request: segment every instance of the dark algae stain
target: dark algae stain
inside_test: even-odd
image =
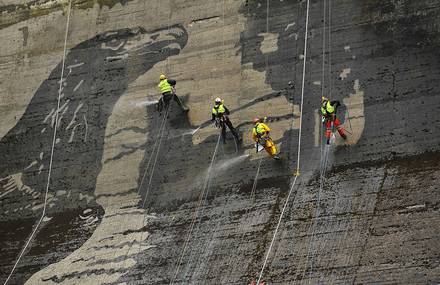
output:
[[[174,25],[167,28],[147,31],[142,28],[122,29],[105,32],[80,43],[68,51],[65,61],[65,75],[60,83],[62,61],[53,69],[48,78],[41,83],[20,119],[0,140],[0,233],[1,259],[5,265],[0,270],[0,280],[6,279],[42,213],[44,201],[47,201],[45,215],[34,236],[14,272],[10,284],[22,284],[33,274],[49,264],[53,264],[79,248],[93,233],[104,215],[104,210],[96,200],[95,191],[97,178],[101,170],[106,126],[115,105],[127,89],[129,84],[148,71],[156,64],[177,53],[187,44],[187,31],[180,25]],[[53,149],[51,142],[55,127],[58,131]],[[50,183],[46,191],[48,174],[51,169]],[[60,89],[59,104],[57,100]]]
[[[406,0],[402,1],[388,0],[383,1],[375,0],[362,1],[362,11],[363,17],[371,23],[370,27],[379,37],[394,42],[390,54],[398,49],[407,48],[411,48],[427,47],[439,44],[437,26],[440,24],[437,16],[440,10],[440,4],[429,5],[423,1],[414,1]]]
[[[35,0],[22,4],[13,4],[5,5],[0,7],[0,13],[2,16],[0,19],[0,29],[2,29],[29,19],[47,15],[53,12],[66,9],[70,1],[61,1],[39,0]],[[94,5],[98,4],[100,8],[107,7],[111,10],[117,3],[124,5],[133,0],[72,0],[72,7],[75,9],[88,9],[93,8]]]

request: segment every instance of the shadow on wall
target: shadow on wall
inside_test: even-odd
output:
[[[1,226],[2,232],[1,248],[6,250],[2,251],[1,258],[8,267],[2,267],[1,280],[6,278],[33,227],[35,219],[39,217],[43,208],[49,168],[54,127],[58,128],[55,141],[46,216],[25,256],[13,276],[11,283],[22,283],[31,275],[42,267],[47,266],[47,259],[49,255],[51,263],[63,258],[79,247],[90,237],[102,218],[105,210],[96,203],[94,193],[97,177],[100,171],[104,145],[104,137],[108,119],[116,102],[125,92],[129,84],[148,71],[156,64],[170,56],[178,54],[187,42],[187,32],[180,24],[164,29],[147,31],[142,28],[116,30],[100,34],[73,47],[67,55],[64,72],[64,78],[60,81],[62,63],[59,63],[37,90],[19,121],[0,141],[0,172]],[[62,87],[60,97],[60,108],[57,115],[57,102],[60,83]]]

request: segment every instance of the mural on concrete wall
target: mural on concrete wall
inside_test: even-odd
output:
[[[15,1],[22,3],[16,4],[13,3],[0,6],[0,12],[3,16],[0,20],[0,29],[2,29],[28,19],[44,16],[56,11],[64,9],[68,6],[68,1],[54,1],[50,0],[34,1]],[[132,0],[89,0],[85,1],[72,1],[73,7],[75,9],[87,9],[91,8],[95,5],[99,5],[100,8],[104,7],[113,8],[117,4],[125,5]]]
[[[182,26],[172,26],[171,30],[165,29],[149,32],[142,29],[126,29],[104,33],[76,46],[68,53],[59,118],[51,189],[58,189],[49,193],[49,213],[26,258],[40,260],[33,264],[34,268],[21,269],[20,273],[25,276],[68,255],[90,237],[102,219],[101,227],[105,222],[102,208],[95,201],[94,193],[97,176],[100,172],[106,125],[115,104],[125,92],[129,83],[169,56],[178,54],[189,38]],[[9,265],[13,263],[41,209],[55,115],[61,69],[60,63],[52,72],[48,79],[40,86],[20,121],[0,142],[1,160],[9,163],[0,165],[0,179],[3,223],[1,235],[7,237],[1,247],[10,250],[1,256]],[[242,65],[251,65],[257,72],[266,72],[266,82],[275,91],[237,107],[233,112],[238,112],[259,103],[282,97],[296,107],[299,103],[299,88],[302,45],[299,39],[303,29],[302,7],[299,1],[270,1],[271,9],[266,9],[266,1],[247,1],[240,12],[246,17],[246,25],[241,40]],[[138,190],[146,201],[145,192],[152,188],[145,207],[157,206],[155,210],[174,209],[187,200],[168,196],[158,197],[154,194],[167,191],[158,186],[205,171],[213,148],[206,148],[206,143],[215,143],[215,135],[208,137],[200,145],[194,144],[191,138],[194,128],[186,117],[173,110],[167,123],[165,135],[171,134],[164,143],[153,179],[151,188],[146,182]],[[120,280],[129,282],[137,278],[148,278],[151,271],[161,278],[169,277],[173,263],[168,260],[170,248],[154,248],[148,256],[128,239],[133,232],[156,232],[158,239],[163,238],[164,232],[148,225],[135,230],[122,231],[115,240],[116,246],[112,247],[105,243],[114,236],[106,236],[100,231],[96,242],[112,254],[109,260],[93,260],[95,268],[86,262],[81,275],[92,279],[94,273],[104,272],[110,275],[120,270],[120,274],[131,271]],[[334,77],[344,83],[345,90],[332,94],[349,107],[353,128],[358,121],[359,126],[352,142],[358,142],[364,126],[364,94],[362,81],[353,76],[361,72],[353,67],[341,68]],[[138,183],[142,184],[142,173],[149,179],[148,167],[161,118],[156,114],[154,105],[147,105],[146,112],[149,117],[148,130],[138,130],[149,134],[145,145],[128,148],[109,160],[117,160],[140,149],[145,150]],[[32,280],[55,282],[69,281],[79,276],[76,266],[85,260],[89,249],[99,252],[95,247],[91,246],[67,262],[69,268],[64,271],[50,270]],[[306,127],[315,131],[315,136],[305,137],[306,145],[319,145],[316,140],[319,129],[320,119],[304,121]],[[282,140],[295,146],[294,131],[285,133]],[[128,221],[122,208],[108,220],[107,227],[114,226],[112,218],[119,216]],[[294,116],[290,113],[271,119],[290,121]],[[250,121],[241,122],[242,133],[248,132]],[[126,262],[129,250],[135,256],[136,262]],[[267,23],[266,12],[279,14]],[[349,56],[355,56],[347,45],[343,51]],[[25,226],[18,230],[10,231],[18,225],[16,219]],[[310,108],[306,113],[312,117],[317,113]],[[322,82],[313,82],[319,92]],[[138,211],[139,220],[143,219],[144,211]],[[48,258],[49,253],[57,251],[56,257]],[[199,127],[210,127],[210,122],[205,122]],[[256,269],[248,268],[249,274],[253,274]],[[194,155],[194,160],[187,159],[188,154]],[[170,191],[172,195],[179,195],[178,191]],[[171,244],[175,247],[175,240],[169,238]],[[282,145],[284,150],[290,150],[289,146]],[[258,264],[256,257],[250,264]],[[66,241],[77,241],[69,246]],[[24,218],[28,218],[28,224],[23,223]],[[313,94],[319,100],[318,91]],[[95,269],[105,265],[109,268]]]
[[[2,248],[9,250],[2,252],[1,258],[9,264],[13,264],[29,235],[36,218],[41,215],[48,175],[52,141],[54,128],[57,127],[46,216],[25,257],[31,259],[40,258],[42,262],[32,262],[32,268],[26,267],[26,272],[19,272],[25,275],[31,274],[47,263],[47,257],[52,252],[57,251],[56,260],[61,259],[80,246],[82,242],[88,239],[101,220],[104,211],[100,205],[96,203],[94,193],[97,177],[101,169],[105,132],[108,119],[116,102],[125,92],[129,84],[148,71],[157,63],[172,55],[178,54],[187,42],[187,32],[181,25],[175,25],[164,29],[147,31],[142,28],[124,29],[103,33],[79,44],[69,51],[65,63],[64,77],[60,83],[62,63],[58,64],[37,90],[23,115],[16,124],[0,141],[0,174],[1,224]],[[60,106],[56,123],[57,100],[61,82]],[[7,275],[10,268],[3,267],[2,276]],[[79,241],[72,245],[71,240]]]
[[[276,93],[267,95],[262,98],[266,100],[279,96],[283,96],[293,105],[292,110],[299,110],[301,87],[304,44],[304,38],[305,4],[298,1],[271,1],[260,0],[256,1],[246,1],[239,11],[246,17],[246,30],[241,33],[242,65],[250,64],[254,70],[265,73],[266,84],[269,84]],[[319,119],[313,121],[314,125],[310,124],[308,120],[303,120],[303,125],[314,132],[314,143],[307,135],[304,139],[309,140],[315,147],[319,146],[320,117],[316,116],[319,106],[321,85],[324,85],[324,96],[329,96],[329,80],[333,81],[337,78],[334,73],[329,77],[326,73],[325,82],[317,81],[311,82],[312,74],[312,69],[319,70],[311,58],[316,57],[316,53],[321,49],[311,45],[315,37],[322,38],[322,27],[312,30],[313,26],[309,28],[308,56],[306,74],[305,96],[308,101],[312,95],[316,102],[315,110],[308,110],[306,105],[303,115],[306,117],[312,113]],[[364,128],[364,95],[358,79],[354,80],[350,78],[353,83],[348,90],[340,90],[331,94],[332,99],[340,100],[345,105],[341,108],[340,117],[342,121],[348,121],[355,126],[354,130],[347,125],[346,127],[352,134],[346,144],[356,144],[360,138]],[[282,141],[289,143],[292,138],[287,131]],[[294,123],[293,128],[298,128],[298,124]],[[298,117],[299,113],[294,111],[294,115]],[[325,54],[328,58],[328,46]],[[338,140],[336,144],[345,144]],[[316,59],[321,64],[322,58]],[[347,107],[352,111],[347,114]],[[344,78],[338,78],[342,80],[347,78],[347,74]],[[346,52],[350,53],[349,46]],[[325,72],[329,72],[327,66]],[[285,119],[289,119],[286,115]]]

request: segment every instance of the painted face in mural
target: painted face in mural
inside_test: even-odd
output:
[[[301,1],[290,1],[278,0],[274,1],[258,0],[256,1],[246,1],[239,11],[246,17],[246,29],[241,34],[242,64],[252,64],[252,68],[260,72],[265,72],[265,83],[270,85],[273,90],[279,95],[283,95],[291,103],[299,108],[301,93],[302,67],[304,48],[305,13],[306,5]],[[364,128],[363,109],[363,94],[359,80],[355,80],[348,90],[342,89],[345,93],[337,92],[333,94],[332,99],[342,100],[343,107],[339,117],[344,121],[348,117],[345,106],[352,106],[350,123],[356,126],[356,130],[350,129],[352,134],[347,142],[338,141],[337,145],[346,143],[353,144],[357,142]],[[306,85],[305,94],[309,96],[316,96],[316,105],[313,112],[308,111],[302,116],[307,116],[311,114],[316,117],[312,120],[305,120],[303,126],[314,133],[309,142],[316,147],[319,145],[320,119],[317,113],[319,106],[321,84],[319,76],[314,84],[310,84],[313,79],[310,71],[313,66],[311,60],[307,61]],[[311,48],[316,52],[316,45],[312,45],[313,38],[309,36],[309,42],[308,47],[310,56]],[[351,69],[344,69],[341,74],[346,78],[346,74]],[[325,80],[336,81],[341,78],[334,77]],[[294,122],[293,129],[297,128],[298,124]],[[269,100],[275,96],[266,96]],[[319,43],[319,50],[323,44]],[[314,121],[314,125],[307,123]],[[316,39],[321,42],[321,37]],[[299,111],[295,114],[299,116]]]
[[[2,246],[13,250],[1,258],[12,264],[32,229],[35,219],[39,217],[44,206],[46,189],[48,189],[46,216],[29,250],[29,256],[46,252],[59,250],[58,246],[64,246],[65,239],[79,241],[62,250],[63,254],[56,257],[61,258],[77,248],[88,239],[102,218],[103,210],[96,202],[94,194],[97,177],[102,167],[102,159],[106,126],[115,104],[125,92],[129,84],[160,62],[172,55],[178,54],[187,43],[187,34],[185,29],[178,24],[169,28],[148,32],[142,28],[124,29],[103,33],[72,48],[67,54],[62,82],[59,81],[63,63],[58,64],[37,90],[23,115],[16,124],[0,141],[0,182],[1,216],[6,219],[0,228],[7,232],[16,227],[12,221],[26,219],[29,223],[20,229],[12,231],[14,235],[4,235],[15,241],[19,241],[16,247]],[[35,271],[39,265],[34,263],[35,268],[26,267],[26,275]],[[57,133],[54,142],[53,155],[51,160],[53,134],[56,127]],[[48,236],[47,232],[69,233],[61,236],[55,235]],[[49,170],[51,164],[51,178],[49,187],[47,181]],[[60,99],[58,117],[56,110],[59,97]],[[65,229],[66,225],[72,229]],[[7,243],[8,239],[1,240]]]

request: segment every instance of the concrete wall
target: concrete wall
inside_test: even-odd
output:
[[[293,190],[262,276],[271,284],[436,284],[440,282],[438,234],[439,122],[439,4],[434,1],[326,1],[310,1],[299,176],[292,189],[292,175],[297,163],[305,31],[306,1],[269,0],[175,1],[44,1],[24,3],[12,0],[1,2],[0,39],[3,44],[0,53],[0,145],[1,253],[0,280],[13,284],[247,284],[259,274],[289,191]],[[318,111],[322,95],[342,101],[339,116],[349,134],[347,142],[337,136],[330,147],[323,147]],[[256,155],[250,135],[252,117],[267,116],[273,135],[284,160],[275,162],[262,153]],[[229,134],[227,144],[218,143],[219,131],[209,122],[212,103],[219,96],[232,111],[230,118],[244,139],[237,147]],[[158,75],[163,73],[178,81],[177,92],[191,109],[186,115],[172,101],[169,113],[156,111]]]

